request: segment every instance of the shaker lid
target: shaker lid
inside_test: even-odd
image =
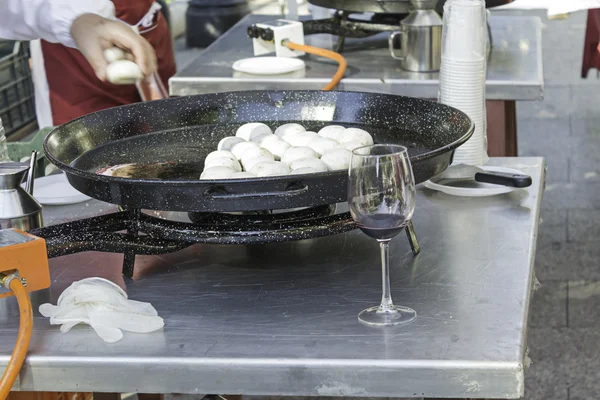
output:
[[[0,163],[0,219],[4,220],[8,220],[25,216],[41,211],[41,205],[23,189],[19,186],[23,180],[25,175],[29,169],[29,165],[25,163],[13,162]]]
[[[12,189],[16,189],[23,179],[29,168],[29,165],[25,163],[15,162],[8,162],[4,163],[0,163],[0,190]]]
[[[411,6],[412,9],[427,10],[432,10],[436,8],[438,1],[439,0],[410,0]]]
[[[400,23],[401,25],[406,26],[418,26],[422,27],[435,26],[443,26],[443,21],[440,15],[433,9],[415,9],[404,19]]]

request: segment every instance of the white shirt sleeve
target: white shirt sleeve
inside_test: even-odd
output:
[[[70,31],[71,25],[76,18],[87,13],[96,14],[108,18],[115,19],[115,13],[114,6],[111,0],[0,0],[0,38],[16,40],[26,40],[43,39],[49,42],[62,44],[69,47],[75,47]]]

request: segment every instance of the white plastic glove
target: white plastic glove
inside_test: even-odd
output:
[[[110,343],[116,342],[123,337],[122,330],[138,333],[148,333],[161,329],[164,325],[164,321],[158,314],[155,308],[149,303],[128,300],[127,295],[120,287],[109,281],[101,278],[89,278],[75,282],[60,295],[56,306],[47,303],[40,305],[39,310],[42,315],[50,318],[51,325],[61,325],[60,331],[66,333],[77,324],[84,323],[90,325],[103,340]]]
[[[93,14],[85,14],[74,20],[71,29],[71,35],[78,48],[91,65],[99,79],[103,81],[107,79],[107,70],[108,63],[105,58],[104,50],[114,47],[118,47],[133,55],[134,62],[140,69],[143,76],[149,76],[157,70],[157,60],[155,50],[146,39],[133,30],[131,26],[119,21],[109,20]]]

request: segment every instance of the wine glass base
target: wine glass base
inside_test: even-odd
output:
[[[407,307],[395,306],[393,308],[382,310],[378,306],[366,309],[359,313],[358,320],[365,325],[374,326],[392,326],[406,324],[411,322],[416,319],[417,315],[413,309]]]

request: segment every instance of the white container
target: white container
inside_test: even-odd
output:
[[[474,61],[481,58],[485,59],[487,44],[487,25],[486,27],[487,15],[484,0],[450,0],[445,3],[444,8],[444,28],[442,40],[442,55],[456,60]]]
[[[484,0],[448,0],[444,7],[444,19],[442,53],[442,62],[440,71],[438,100],[442,103],[456,108],[467,114],[475,124],[475,130],[472,137],[455,151],[453,164],[467,164],[480,166],[487,162],[487,126],[485,100],[486,56],[487,36],[487,16]]]

